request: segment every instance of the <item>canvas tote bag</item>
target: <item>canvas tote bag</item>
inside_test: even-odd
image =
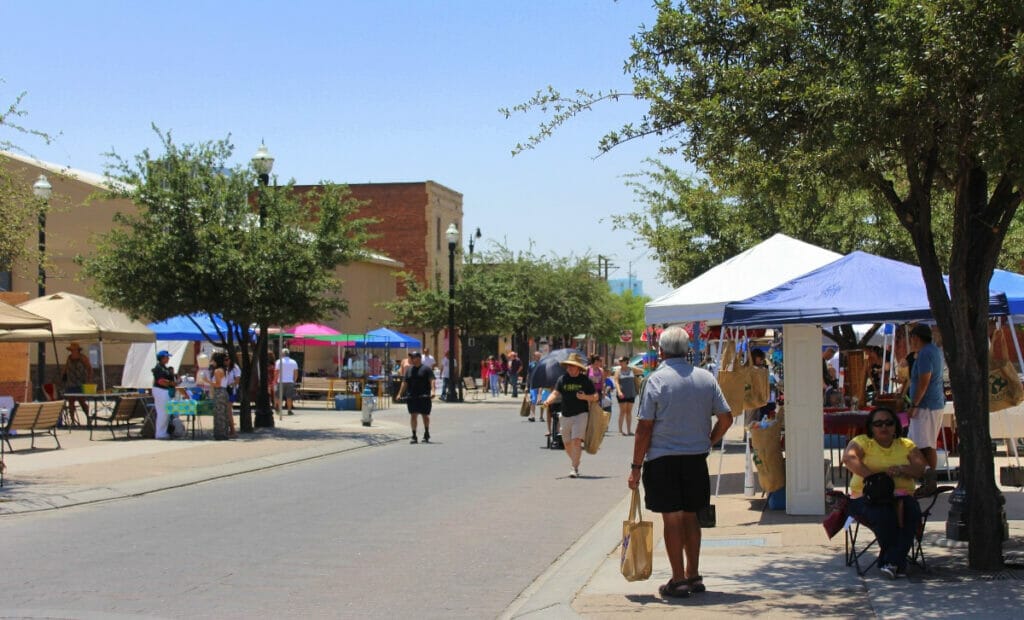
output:
[[[769,384],[768,369],[753,366],[748,352],[741,361],[736,352],[736,342],[731,340],[724,344],[718,379],[719,385],[734,417],[740,416],[744,410],[752,410],[766,405],[769,398]]]
[[[588,418],[587,427],[584,439],[584,448],[587,453],[592,455],[598,452],[610,422],[610,412],[603,410],[599,404],[595,402],[590,402],[588,406]]]
[[[623,521],[621,547],[620,571],[628,582],[647,580],[652,575],[653,555],[653,523],[649,521],[643,521],[640,505],[640,495],[638,489],[633,489],[628,519]]]
[[[531,412],[531,406],[529,396],[530,395],[526,394],[523,399],[520,410],[520,417],[528,417]]]
[[[1024,388],[1012,363],[1004,359],[998,360],[992,355],[994,348],[1001,344],[1004,350],[1006,349],[1004,332],[999,329],[993,339],[990,349],[988,383],[989,381],[989,411],[994,412],[1018,405],[1024,401]]]

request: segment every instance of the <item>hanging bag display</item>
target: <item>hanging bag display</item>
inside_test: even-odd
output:
[[[1012,363],[1004,359],[997,360],[993,355],[994,348],[1001,344],[1003,349],[1006,350],[1005,337],[1002,330],[997,330],[990,347],[988,383],[989,387],[989,411],[993,412],[1005,409],[1021,404],[1024,400],[1024,388]]]
[[[645,580],[651,576],[653,564],[653,523],[649,521],[643,521],[640,506],[640,495],[638,489],[633,489],[629,515],[627,520],[623,521],[621,547],[620,570],[625,579],[630,582]]]

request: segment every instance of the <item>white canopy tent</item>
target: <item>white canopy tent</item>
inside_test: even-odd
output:
[[[120,386],[136,389],[150,389],[153,385],[153,376],[151,370],[157,363],[155,355],[158,350],[167,350],[170,355],[169,365],[180,374],[181,364],[190,343],[189,341],[165,341],[161,340],[154,343],[135,343],[131,345],[125,361]]]
[[[725,306],[730,302],[744,300],[839,259],[842,255],[787,236],[779,233],[707,271],[674,291],[652,301],[645,306],[645,323],[650,324],[676,323],[705,321],[712,324],[721,324]]]

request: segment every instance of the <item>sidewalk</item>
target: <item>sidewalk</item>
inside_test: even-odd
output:
[[[672,576],[661,538],[661,523],[657,514],[644,512],[644,518],[655,522],[654,572],[648,581],[629,583],[619,574],[619,541],[628,510],[628,495],[624,487],[624,499],[544,573],[503,613],[502,618],[552,619],[565,618],[675,617],[691,608],[703,618],[753,616],[780,618],[827,617],[864,618],[940,617],[1021,618],[1024,608],[1024,493],[1004,487],[1011,539],[1004,546],[1004,558],[1020,567],[994,574],[966,570],[967,544],[944,539],[949,500],[939,498],[924,536],[928,573],[912,567],[909,576],[891,582],[873,568],[862,578],[845,565],[843,532],[829,541],[821,525],[821,517],[788,516],[782,511],[762,511],[763,499],[743,497],[743,452],[726,453],[721,495],[711,499],[717,510],[717,527],[704,530],[700,570],[709,591],[671,602],[658,597],[657,588]],[[709,462],[713,478],[718,464],[717,452]]]

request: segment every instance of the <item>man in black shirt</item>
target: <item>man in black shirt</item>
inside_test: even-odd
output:
[[[582,451],[582,444],[586,431],[588,418],[589,402],[597,401],[599,396],[592,382],[586,374],[587,365],[584,359],[576,353],[571,353],[567,359],[559,363],[567,371],[556,382],[551,394],[545,402],[550,409],[560,393],[562,406],[560,428],[566,452],[571,462],[570,477],[575,478],[579,477],[579,468]]]
[[[417,432],[418,415],[422,415],[424,428],[424,443],[430,443],[429,422],[435,387],[435,378],[432,368],[422,365],[422,357],[420,351],[412,351],[409,355],[409,364],[402,379],[402,383],[396,399],[400,400],[402,396],[407,394],[406,404],[411,420],[412,437],[410,443],[414,444],[418,443]]]

